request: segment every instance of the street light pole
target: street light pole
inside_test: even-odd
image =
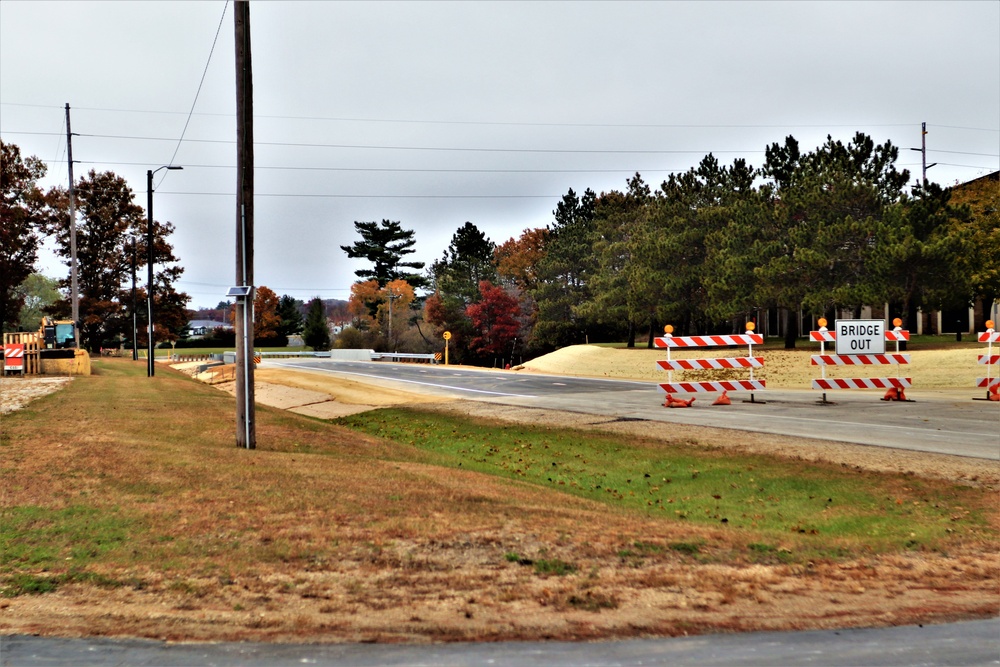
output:
[[[153,170],[147,170],[147,305],[148,327],[148,357],[147,376],[152,378],[155,374],[154,357],[153,295],[154,289],[153,281],[154,277],[154,254],[153,245],[154,241],[153,226],[153,175],[157,172],[164,169],[171,170],[180,170],[184,167],[173,165],[165,165]]]
[[[131,292],[132,296],[132,305],[131,309],[132,313],[132,355],[133,361],[138,361],[137,342],[137,301],[136,280],[137,258],[137,239],[135,235],[131,236],[132,247],[131,268],[132,288]]]

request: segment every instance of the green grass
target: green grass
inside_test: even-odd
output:
[[[0,509],[0,525],[4,526],[0,534],[0,570],[7,570],[25,566],[50,568],[69,560],[76,566],[81,566],[100,558],[107,552],[124,547],[136,527],[136,520],[118,508],[100,508],[74,505],[59,509],[34,506],[17,506]]]
[[[60,509],[32,506],[14,506],[0,510],[0,573],[4,573],[4,585],[0,586],[0,595],[8,597],[52,592],[65,582],[77,582],[114,588],[122,583],[95,572],[87,571],[87,566],[99,561],[108,553],[125,549],[129,540],[139,528],[135,519],[117,508],[104,509],[75,505]],[[55,574],[51,570],[65,570]]]
[[[359,431],[438,454],[440,464],[515,479],[656,517],[748,531],[756,544],[791,539],[829,555],[858,550],[878,552],[919,548],[933,549],[956,533],[979,534],[988,530],[982,511],[965,512],[970,507],[982,507],[984,491],[898,475],[884,475],[854,471],[837,466],[723,452],[687,445],[673,446],[647,442],[629,442],[617,436],[584,431],[477,422],[466,418],[407,409],[384,409],[340,419],[336,422]],[[677,543],[670,549],[696,555],[699,545]]]

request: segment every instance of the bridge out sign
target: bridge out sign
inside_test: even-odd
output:
[[[837,320],[835,324],[836,332],[836,355],[873,354],[885,354],[885,322],[881,320],[853,320]]]

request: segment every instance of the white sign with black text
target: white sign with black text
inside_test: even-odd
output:
[[[852,320],[837,320],[835,324],[836,329],[836,355],[875,354],[885,354],[885,320]]]

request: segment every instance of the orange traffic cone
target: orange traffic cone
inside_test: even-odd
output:
[[[731,399],[727,396],[727,391],[723,391],[721,395],[711,404],[714,405],[731,405]]]
[[[690,407],[696,398],[694,397],[688,400],[678,399],[673,397],[672,395],[668,394],[667,401],[665,404],[666,407],[675,408],[683,408]]]
[[[991,392],[988,398],[991,401],[996,401],[1000,402],[1000,385],[995,385],[991,388]]]
[[[907,401],[905,394],[902,388],[892,387],[887,390],[887,391],[881,400],[886,401]]]

